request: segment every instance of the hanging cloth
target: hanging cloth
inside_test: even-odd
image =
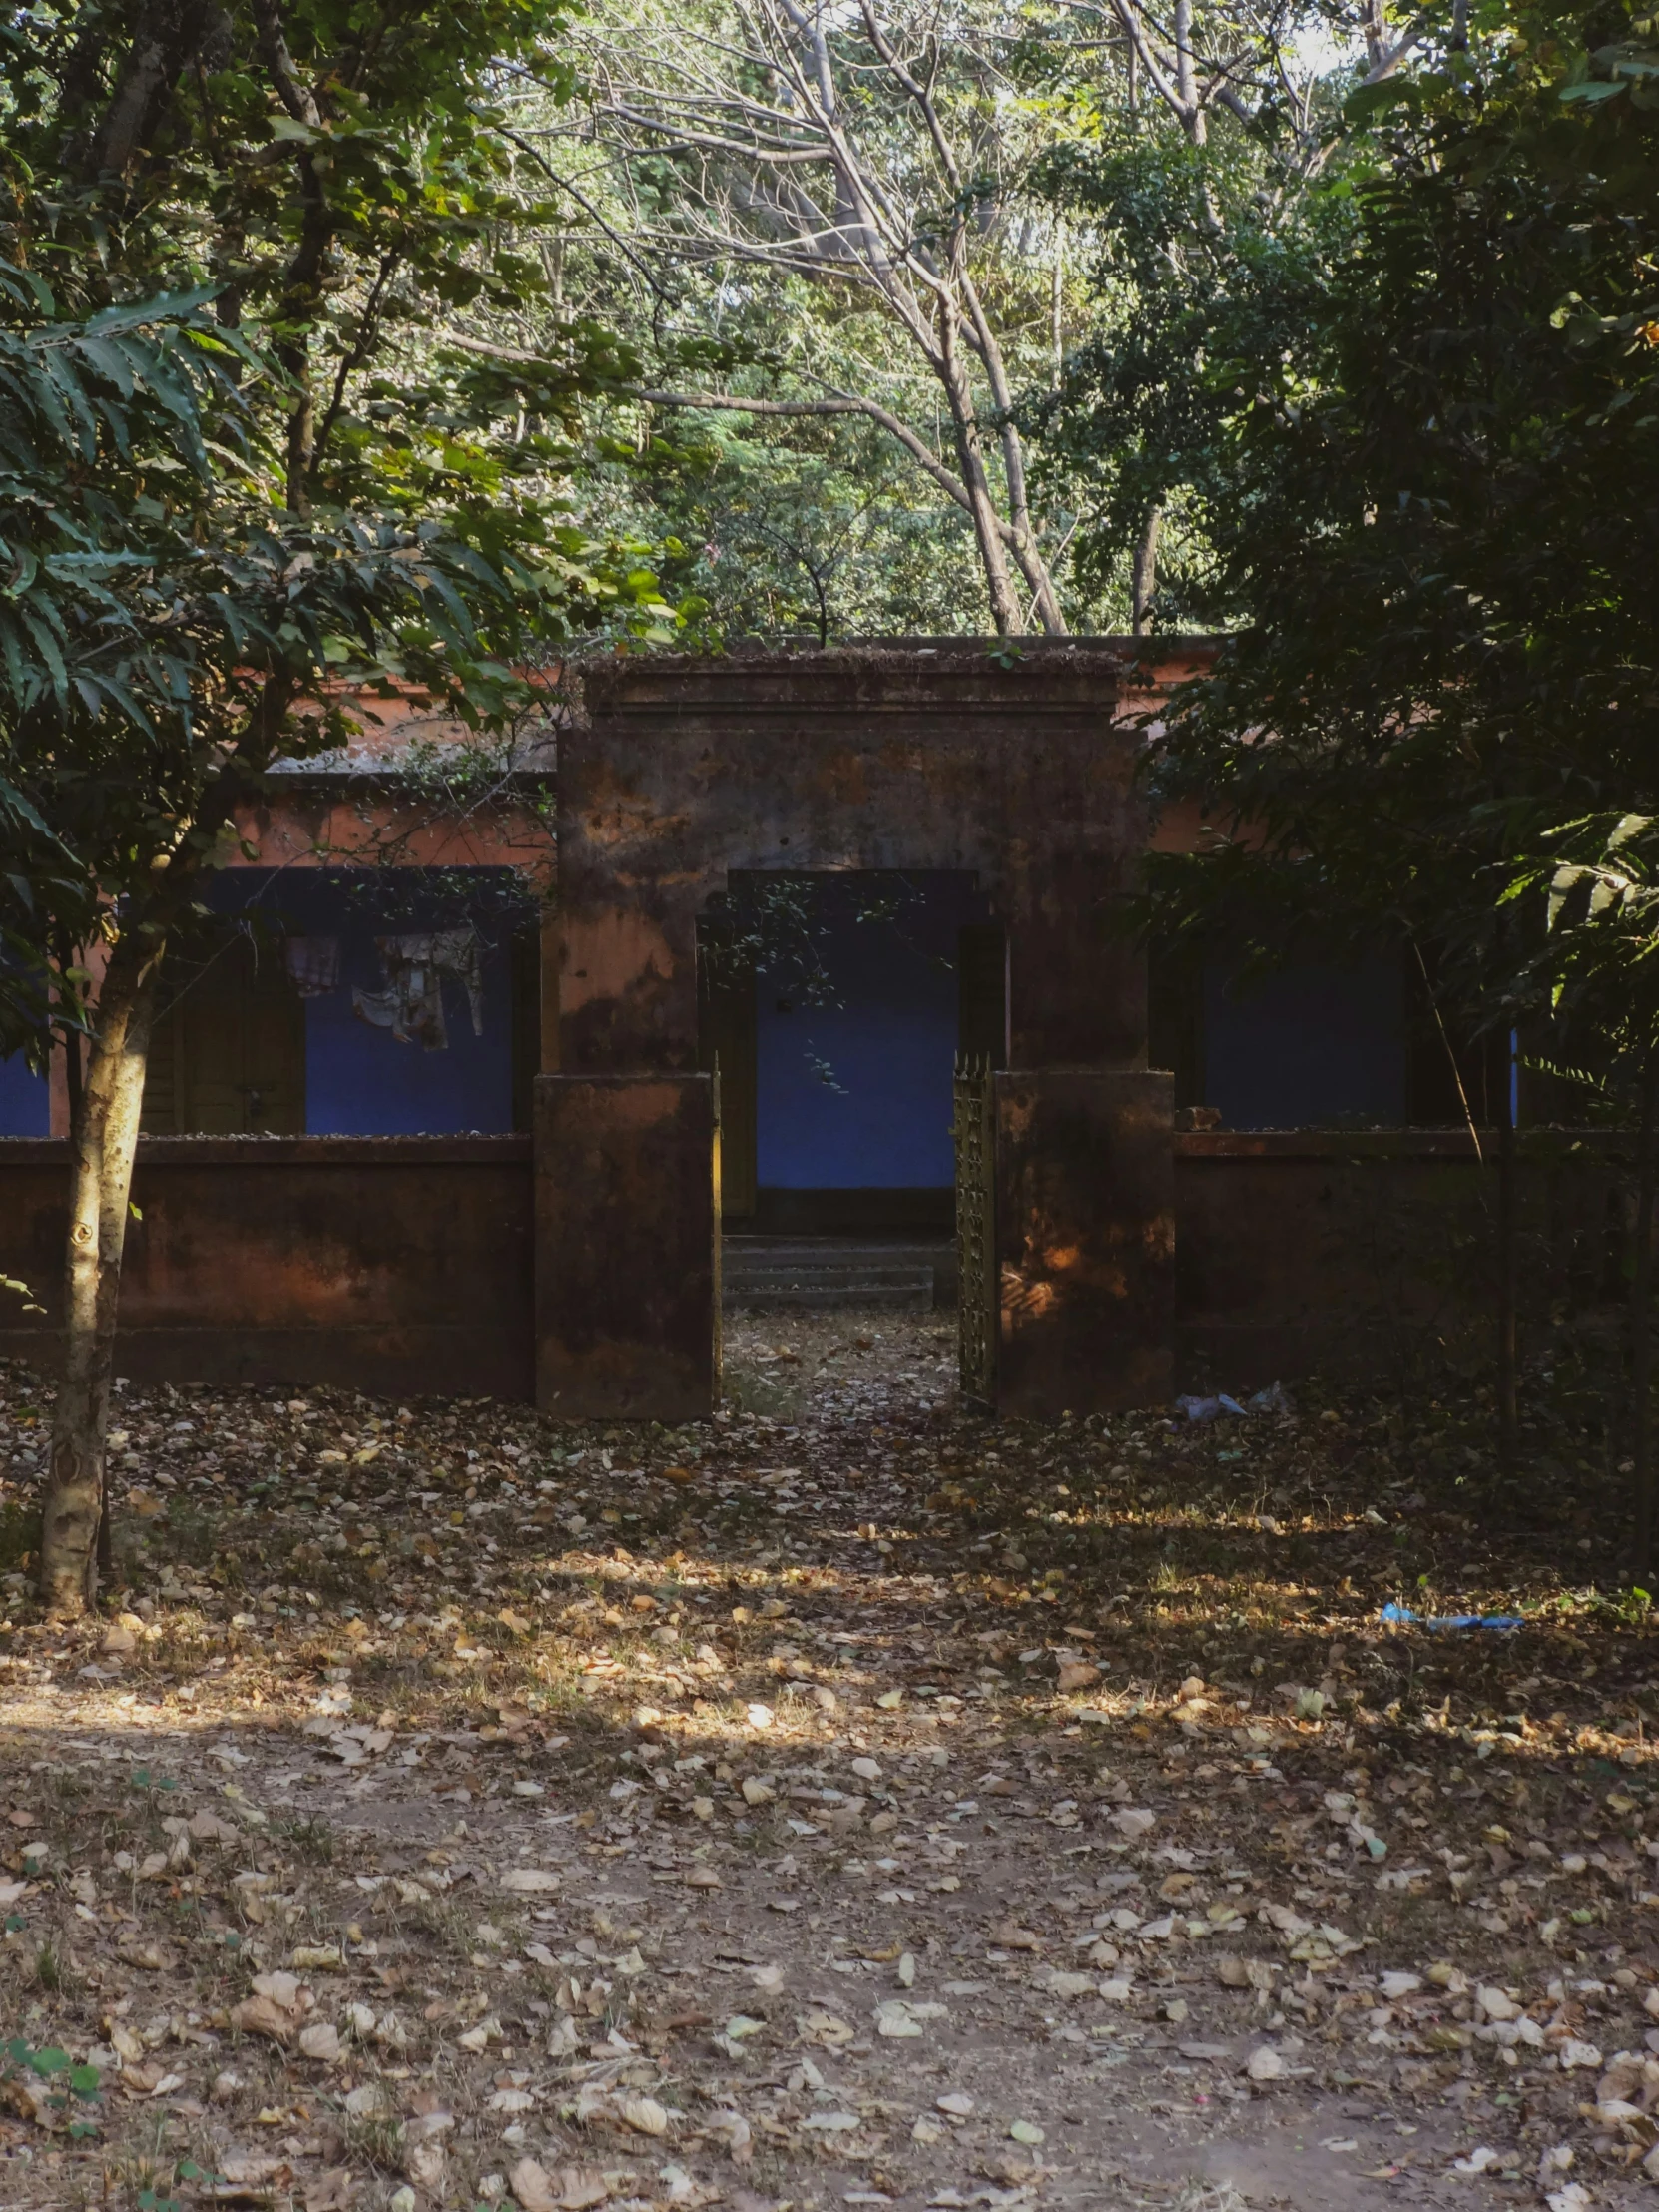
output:
[[[340,940],[335,936],[289,936],[283,940],[283,954],[286,971],[302,999],[326,995],[336,989],[340,982]]]
[[[447,1049],[448,1039],[440,985],[447,974],[466,989],[475,1036],[483,1034],[483,992],[482,947],[475,931],[469,927],[437,932],[423,932],[376,938],[386,973],[386,986],[376,993],[353,989],[353,1007],[358,1017],[374,1026],[390,1028],[398,1042],[420,1043],[427,1051]]]

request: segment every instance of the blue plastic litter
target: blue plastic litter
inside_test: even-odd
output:
[[[1211,1397],[1185,1395],[1177,1398],[1176,1407],[1191,1422],[1207,1422],[1223,1414],[1245,1417],[1245,1407],[1234,1398],[1224,1393]]]
[[[1246,1398],[1246,1413],[1294,1413],[1297,1409],[1288,1390],[1282,1382],[1270,1382],[1267,1389],[1260,1389],[1250,1398]]]
[[[1419,1616],[1408,1608],[1390,1601],[1380,1610],[1379,1619],[1385,1624],[1421,1626],[1432,1631],[1475,1629],[1504,1631],[1516,1629],[1524,1625],[1524,1617],[1517,1615],[1466,1613],[1447,1616]]]
[[[1246,1410],[1253,1414],[1275,1413],[1288,1415],[1294,1413],[1295,1405],[1282,1383],[1277,1381],[1266,1387],[1255,1392],[1246,1402]]]
[[[1294,1403],[1280,1382],[1276,1382],[1265,1388],[1258,1390],[1242,1403],[1234,1396],[1224,1393],[1208,1396],[1188,1394],[1176,1399],[1176,1410],[1184,1415],[1189,1422],[1208,1422],[1224,1414],[1239,1417],[1274,1413],[1289,1414],[1295,1411]]]

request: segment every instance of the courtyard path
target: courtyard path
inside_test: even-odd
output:
[[[568,1431],[495,1403],[377,1402],[335,1392],[123,1391],[118,1441],[120,1589],[108,1618],[71,1637],[38,1622],[21,1565],[50,1398],[23,1371],[0,1372],[0,1542],[13,1568],[0,1640],[1,2206],[302,2204],[310,2212],[515,2204],[523,2212],[1136,2205],[1636,2204],[1659,2102],[1659,1819],[1647,1731],[1659,1697],[1644,1603],[1613,1600],[1596,1405],[1561,1385],[1529,1436],[1529,1480],[1495,1506],[1480,1403],[1397,1406],[1310,1391],[1295,1408],[1193,1425],[1168,1414],[997,1427],[958,1405],[945,1316],[743,1319],[730,1330],[731,1408],[705,1427]],[[1379,1619],[1401,1596],[1418,1612],[1521,1611],[1520,1629],[1434,1632]]]

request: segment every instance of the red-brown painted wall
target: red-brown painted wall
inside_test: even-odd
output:
[[[1177,1368],[1189,1382],[1236,1392],[1309,1372],[1402,1379],[1451,1359],[1490,1365],[1496,1301],[1495,1130],[1482,1133],[1480,1158],[1468,1130],[1355,1132],[1177,1132],[1175,1150]],[[1617,1303],[1628,1250],[1629,1140],[1616,1134],[1536,1130],[1521,1133],[1520,1280],[1523,1320],[1556,1308],[1580,1314]]]
[[[530,1138],[196,1138],[141,1141],[122,1301],[121,1372],[146,1380],[341,1384],[373,1393],[534,1397],[535,1227]],[[1313,1371],[1384,1378],[1449,1356],[1489,1354],[1495,1189],[1466,1132],[1265,1133],[1200,1132],[1174,1136],[1175,1370],[1180,1384],[1243,1390]],[[1627,1252],[1628,1139],[1536,1131],[1523,1135],[1522,1286],[1527,1308],[1613,1309]],[[0,1274],[21,1277],[43,1294],[46,1318],[23,1316],[11,1294],[0,1293],[0,1352],[50,1365],[64,1230],[68,1148],[52,1140],[0,1140]]]
[[[533,1393],[533,1215],[529,1137],[476,1138],[169,1138],[141,1139],[132,1195],[142,1217],[129,1223],[120,1315],[119,1369],[136,1380],[343,1385],[376,1394],[426,1393],[528,1399]],[[0,1292],[0,1352],[49,1363],[57,1319],[67,1208],[68,1146],[48,1139],[0,1141],[0,1274],[23,1278],[48,1309],[45,1317],[23,1316],[16,1298]]]

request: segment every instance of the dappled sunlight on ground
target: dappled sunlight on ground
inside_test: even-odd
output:
[[[1189,1425],[1160,1410],[1108,1422],[994,1426],[960,1407],[943,1316],[741,1317],[729,1327],[732,1404],[718,1421],[682,1429],[564,1428],[494,1403],[376,1403],[335,1392],[123,1391],[118,1447],[121,1584],[106,1618],[71,1636],[37,1621],[22,1576],[49,1396],[20,1371],[0,1387],[0,1533],[14,1568],[0,1641],[0,1989],[15,2036],[0,2137],[6,2204],[266,2202],[546,2207],[1136,2204],[1553,2196],[1555,2212],[1641,2196],[1659,2101],[1659,1875],[1647,1729],[1656,1683],[1645,1605],[1608,1587],[1616,1484],[1590,1398],[1563,1393],[1535,1417],[1525,1480],[1498,1493],[1477,1400],[1398,1406],[1307,1392],[1296,1412]],[[1520,1630],[1432,1632],[1379,1619],[1389,1600],[1421,1613],[1521,1612]]]

